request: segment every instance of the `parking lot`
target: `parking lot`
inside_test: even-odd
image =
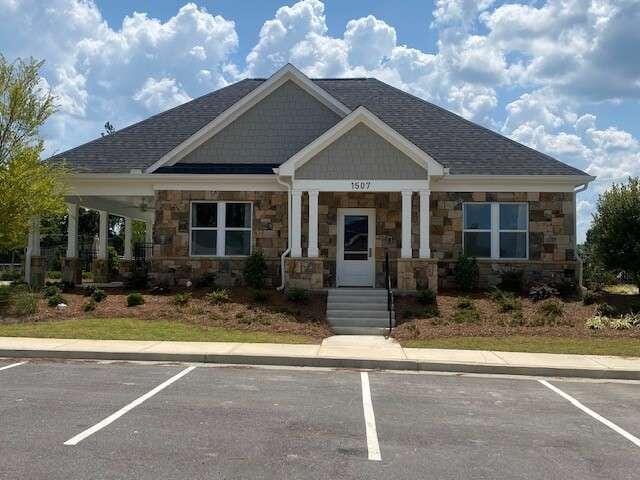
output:
[[[0,360],[0,479],[191,479],[244,478],[517,479],[640,479],[640,383],[629,381],[597,381],[517,377],[289,368],[267,368],[113,362],[64,362]]]

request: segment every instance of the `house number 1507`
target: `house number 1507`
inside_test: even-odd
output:
[[[369,190],[371,187],[371,182],[369,181],[353,181],[351,182],[352,190]]]

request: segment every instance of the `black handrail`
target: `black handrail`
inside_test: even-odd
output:
[[[388,337],[390,337],[393,325],[393,316],[394,308],[393,293],[391,287],[390,264],[389,259],[389,255],[388,250],[385,254],[385,286],[387,290],[387,307],[389,318],[389,328]]]

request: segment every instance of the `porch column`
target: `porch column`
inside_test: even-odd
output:
[[[82,267],[79,257],[78,240],[79,205],[75,203],[67,203],[68,217],[67,242],[67,249],[65,258],[62,261],[62,281],[75,285],[82,283]]]
[[[125,217],[124,236],[124,254],[123,256],[124,260],[132,260],[132,249],[133,219],[129,217]]]
[[[292,200],[291,210],[292,220],[291,225],[292,233],[291,258],[292,257],[298,258],[302,256],[301,241],[301,198],[302,192],[298,190],[294,190],[291,192]]]
[[[145,223],[145,248],[153,244],[153,228],[154,222],[152,221],[148,221],[146,222]]]
[[[108,242],[108,212],[103,210],[99,210],[99,240],[98,247],[97,258],[103,260],[107,260],[108,256],[107,250]]]
[[[318,191],[308,191],[309,199],[309,226],[308,230],[309,234],[308,247],[308,257],[319,257],[318,240]]]
[[[41,257],[40,238],[40,217],[33,217],[31,221],[25,258],[25,282],[33,286],[41,286],[44,282],[44,278],[45,274],[44,269],[44,263]]]
[[[401,238],[401,258],[412,258],[411,235],[411,223],[412,191],[402,191],[402,197]]]
[[[419,244],[419,258],[430,258],[430,245],[429,241],[430,229],[430,206],[429,202],[430,194],[430,190],[424,190],[419,192],[420,199],[419,220],[420,230],[419,235],[420,239]]]
[[[79,204],[67,203],[68,215],[67,247],[66,258],[78,258],[78,228],[79,208]]]

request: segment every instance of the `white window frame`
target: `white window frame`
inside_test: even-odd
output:
[[[253,202],[247,201],[198,201],[190,201],[189,220],[189,255],[192,257],[206,258],[227,257],[246,257],[251,255],[253,248]],[[226,235],[226,231],[250,231],[250,252],[246,255],[226,255],[225,249]],[[226,227],[226,204],[250,204],[250,227]],[[193,231],[217,231],[216,242],[216,255],[202,255],[193,253]],[[216,204],[217,212],[217,216],[216,227],[195,227],[192,225],[193,215],[193,204]]]
[[[465,235],[467,232],[484,233],[490,233],[491,243],[491,257],[476,257],[480,260],[503,260],[524,261],[529,260],[529,204],[526,202],[463,202],[463,212],[462,225],[463,229],[462,244],[463,252],[465,248]],[[500,257],[500,233],[524,233],[526,241],[526,256],[521,258],[504,257]],[[524,205],[526,213],[526,229],[500,229],[500,205]],[[467,229],[465,226],[466,205],[489,205],[491,210],[491,222],[490,229]]]

